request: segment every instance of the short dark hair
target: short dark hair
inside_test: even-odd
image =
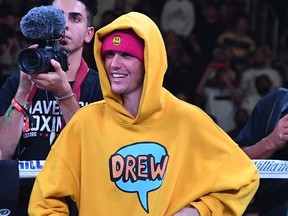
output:
[[[88,26],[92,26],[93,24],[93,19],[95,15],[96,17],[98,10],[98,0],[76,0],[82,2],[86,7],[87,16],[88,22]],[[54,1],[55,0],[51,0],[51,5]]]
[[[86,7],[88,23],[88,27],[89,26],[93,25],[93,19],[95,15],[96,17],[98,10],[98,0],[77,0],[83,3]]]

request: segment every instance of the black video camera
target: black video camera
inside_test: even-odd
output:
[[[32,42],[35,42],[39,44],[39,48],[32,48],[26,49],[21,52],[18,57],[18,67],[24,72],[28,74],[46,73],[55,71],[50,61],[53,59],[59,62],[63,71],[68,71],[68,52],[63,49],[60,45],[61,41],[65,32],[66,19],[63,11],[58,8],[51,6],[41,6],[32,8],[20,21],[20,27],[21,31],[26,38],[32,39]]]
[[[51,39],[53,40],[48,40],[44,48],[29,48],[24,50],[19,54],[18,59],[18,67],[24,72],[28,74],[44,73],[51,72],[55,71],[54,67],[53,67],[50,62],[52,58],[53,59],[59,62],[63,71],[67,71],[68,69],[68,52],[63,49],[60,45],[59,40]]]

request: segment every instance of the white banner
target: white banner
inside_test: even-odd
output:
[[[278,179],[287,178],[288,180],[288,161],[280,160],[265,160],[256,159],[252,160],[256,166],[259,172],[261,180],[262,179],[268,179],[266,178]]]
[[[254,159],[253,162],[256,166],[262,179],[273,178],[273,179],[278,178],[287,178],[288,180],[288,161],[280,160],[266,160]],[[29,161],[19,161],[19,177],[22,178],[35,178],[41,170],[45,162],[45,160],[33,160]]]
[[[28,161],[19,161],[19,177],[22,178],[35,178],[41,170],[45,162],[45,160],[32,160]]]

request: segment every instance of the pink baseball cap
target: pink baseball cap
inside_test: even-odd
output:
[[[131,29],[127,29],[125,30],[117,30],[110,33],[103,38],[102,42],[101,53],[102,51],[102,56],[105,56],[108,51],[116,51],[125,52],[137,58],[142,61],[144,61],[144,41]]]

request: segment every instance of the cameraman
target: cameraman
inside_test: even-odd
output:
[[[61,46],[69,52],[68,62],[69,68],[65,73],[62,69],[58,61],[51,60],[51,64],[54,68],[56,72],[41,73],[37,73],[29,75],[21,71],[9,77],[0,90],[0,148],[3,159],[34,160],[45,160],[48,153],[56,138],[73,115],[83,106],[102,99],[102,95],[98,76],[98,72],[88,67],[82,56],[84,45],[92,40],[94,35],[93,18],[97,13],[97,9],[98,1],[72,0],[53,0],[52,6],[62,9],[66,19],[65,34],[61,42]],[[29,200],[30,193],[33,182],[30,181],[26,194],[20,190],[20,198],[19,203],[26,205]],[[19,105],[23,106],[20,110],[15,108]],[[27,121],[29,114],[31,117],[29,123]],[[32,45],[33,49],[38,45]],[[29,112],[25,112],[25,106]]]

